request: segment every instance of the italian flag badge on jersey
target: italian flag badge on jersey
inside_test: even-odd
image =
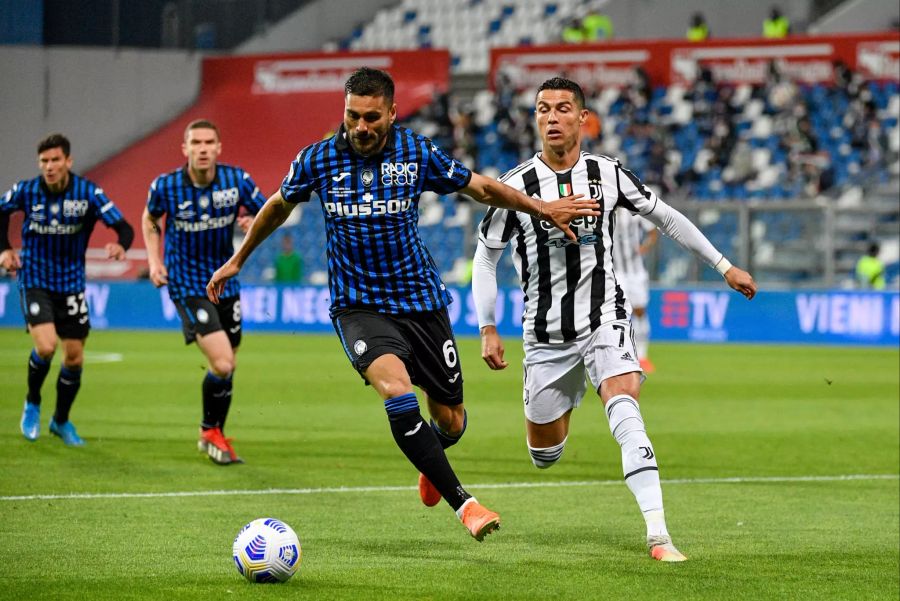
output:
[[[572,187],[570,183],[558,183],[560,197],[568,196],[572,194]]]

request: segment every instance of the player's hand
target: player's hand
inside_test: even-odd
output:
[[[757,285],[749,273],[733,265],[724,275],[727,284],[733,289],[741,293],[749,300],[753,298],[757,291]]]
[[[126,252],[123,246],[117,243],[106,243],[105,248],[106,252],[109,259],[120,261],[124,260],[126,257]]]
[[[501,370],[507,367],[508,363],[504,359],[504,346],[495,326],[486,326],[481,329],[482,358],[491,370]]]
[[[210,301],[217,304],[226,284],[228,280],[235,276],[239,273],[240,269],[229,260],[223,266],[216,270],[208,283],[206,288],[207,296]]]
[[[237,217],[236,223],[244,233],[248,232],[254,220],[254,216],[244,215]]]
[[[11,248],[0,252],[0,266],[9,272],[13,272],[21,268],[22,264],[19,256],[15,249]]]
[[[162,264],[150,265],[149,276],[152,283],[158,288],[168,283],[168,276],[166,267]]]
[[[587,216],[598,216],[602,215],[599,202],[592,199],[584,199],[582,194],[567,196],[555,201],[544,202],[542,219],[547,221],[562,231],[570,240],[577,241],[576,237],[569,227],[569,223],[574,219]]]

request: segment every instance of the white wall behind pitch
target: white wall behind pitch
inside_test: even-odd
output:
[[[201,56],[197,53],[169,50],[122,50],[89,48],[0,46],[0,189],[0,195],[17,181],[37,176],[36,143],[49,132],[62,132],[71,140],[74,171],[82,173],[176,116],[194,102],[199,90]]]

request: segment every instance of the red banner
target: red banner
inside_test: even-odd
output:
[[[518,88],[535,87],[552,76],[566,75],[590,91],[603,87],[621,87],[630,83],[635,66],[643,67],[655,85],[685,84],[693,81],[703,67],[711,71],[716,82],[738,84],[745,83],[754,84],[763,82],[770,65],[773,61],[780,71],[795,81],[806,83],[829,83],[834,81],[834,62],[839,60],[869,79],[900,81],[900,34],[892,32],[870,34],[827,36],[795,36],[778,40],[756,39],[736,39],[716,40],[698,44],[680,40],[665,40],[566,45],[543,47],[494,48],[491,52],[490,83],[494,84],[501,72]]]
[[[100,184],[123,211],[130,223],[138,229],[149,185],[155,176],[179,167],[184,161],[181,149],[184,128],[193,119],[206,118],[216,123],[221,133],[223,151],[219,160],[246,168],[267,197],[276,190],[298,150],[336,129],[342,121],[345,79],[358,67],[368,66],[389,71],[395,83],[395,99],[400,117],[412,113],[432,101],[436,94],[448,91],[450,58],[446,49],[389,52],[284,54],[204,59],[202,80],[197,102],[183,113],[139,142],[88,172],[87,176]],[[101,226],[95,233],[91,246],[99,246],[115,237]],[[134,245],[140,246],[142,241],[139,235]]]

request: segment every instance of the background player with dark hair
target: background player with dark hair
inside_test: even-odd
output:
[[[383,399],[395,442],[420,473],[419,490],[423,502],[430,507],[444,498],[473,536],[479,541],[499,526],[500,516],[481,505],[463,489],[443,450],[459,441],[466,427],[461,366],[446,307],[451,300],[430,255],[418,233],[418,198],[426,190],[444,194],[461,191],[486,204],[514,209],[543,218],[569,232],[567,224],[574,216],[595,214],[596,203],[571,197],[557,203],[544,203],[471,171],[425,138],[395,124],[394,84],[388,73],[362,67],[347,79],[343,123],[334,137],[306,147],[296,156],[280,190],[267,201],[237,253],[214,274],[207,289],[210,298],[216,301],[255,248],[285,220],[298,202],[308,202],[314,192],[320,198],[326,222],[332,321],[353,366]],[[425,425],[413,385],[425,391],[432,426]]]
[[[57,404],[50,426],[50,432],[60,437],[67,446],[80,446],[84,444],[68,416],[80,386],[85,344],[90,328],[88,308],[85,296],[85,253],[90,236],[98,219],[118,233],[118,241],[104,245],[109,258],[122,261],[135,236],[133,230],[113,203],[96,184],[72,172],[71,146],[69,140],[61,134],[53,134],[39,142],[37,153],[41,176],[15,184],[0,200],[0,265],[9,271],[18,270],[18,284],[23,311],[34,346],[28,364],[28,391],[20,424],[21,430],[26,439],[33,441],[39,437],[41,389],[57,346],[60,342],[64,355],[57,382]],[[9,214],[15,211],[24,211],[21,256],[11,247],[8,237]]]
[[[663,561],[682,561],[686,558],[674,547],[666,528],[656,456],[646,432],[638,403],[642,375],[629,323],[629,306],[617,278],[619,255],[613,241],[618,206],[647,219],[676,241],[715,267],[731,287],[752,299],[757,287],[748,273],[731,265],[683,215],[667,205],[616,160],[580,151],[581,125],[587,116],[582,89],[570,80],[555,78],[542,83],[537,94],[535,118],[542,145],[541,151],[500,178],[531,196],[550,200],[575,191],[600,200],[602,214],[571,222],[577,241],[569,241],[551,226],[530,215],[512,210],[490,209],[481,223],[474,263],[473,289],[482,339],[482,356],[490,369],[505,369],[504,348],[496,329],[494,315],[497,295],[496,266],[505,247],[515,239],[514,263],[524,289],[528,291],[523,322],[524,351],[524,399],[528,450],[536,467],[548,468],[561,458],[567,438],[571,413],[586,392],[585,374],[603,402],[611,432],[621,448],[624,479],[637,500],[647,526],[647,544],[652,558]]]
[[[206,119],[190,122],[185,131],[182,150],[187,162],[185,166],[156,178],[151,185],[142,220],[142,230],[147,250],[151,282],[158,287],[168,284],[168,292],[180,315],[186,344],[195,342],[208,361],[208,371],[202,383],[202,416],[198,449],[220,465],[241,462],[229,439],[224,437],[224,428],[231,402],[236,353],[241,340],[241,311],[238,281],[234,280],[224,289],[222,302],[215,306],[207,300],[205,292],[206,283],[215,269],[232,254],[235,222],[246,232],[253,220],[252,216],[239,214],[241,207],[254,216],[266,201],[248,173],[238,167],[216,163],[222,147],[217,127]],[[165,215],[165,262],[160,260],[160,220]]]

